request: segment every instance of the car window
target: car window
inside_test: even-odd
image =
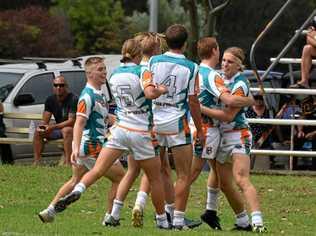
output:
[[[65,71],[60,73],[66,80],[69,86],[70,91],[78,96],[79,96],[82,90],[85,86],[86,82],[86,78],[85,73],[84,71]]]
[[[44,104],[47,97],[53,93],[53,89],[52,86],[54,77],[54,73],[44,73],[46,74],[37,75],[28,80],[23,86],[18,93],[18,95],[23,94],[32,94],[35,100],[32,104],[27,104],[29,105]]]
[[[21,78],[22,78],[23,74],[19,73],[14,73],[0,72],[0,101],[3,102]]]

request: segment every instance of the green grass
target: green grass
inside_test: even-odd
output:
[[[70,168],[60,167],[5,166],[0,166],[0,235],[121,235],[125,236],[132,235],[219,235],[250,235],[251,233],[230,232],[234,222],[234,216],[225,198],[221,194],[220,203],[220,216],[224,232],[214,232],[205,224],[194,230],[185,232],[163,231],[156,229],[153,220],[153,210],[151,202],[146,209],[145,216],[145,225],[143,229],[136,229],[130,226],[130,215],[137,191],[138,183],[134,185],[127,198],[121,215],[121,226],[117,228],[105,228],[100,223],[104,215],[105,193],[109,185],[108,181],[103,179],[96,183],[83,195],[81,199],[64,212],[57,216],[53,224],[42,224],[37,216],[37,212],[46,207],[58,189],[71,175]],[[264,219],[269,231],[268,235],[315,235],[316,229],[316,177],[254,175],[251,179],[257,188],[261,200]],[[206,173],[203,173],[192,187],[187,213],[188,217],[197,219],[204,209],[205,195]]]

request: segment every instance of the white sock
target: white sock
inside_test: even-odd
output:
[[[263,224],[262,213],[259,211],[255,211],[251,213],[252,223],[252,225],[258,225],[262,226]]]
[[[137,199],[136,197],[135,205],[138,205],[144,210],[146,204],[147,198],[148,196],[146,192],[140,191],[137,194]]]
[[[111,216],[116,220],[120,219],[120,211],[123,206],[123,202],[116,199],[113,202],[112,213],[111,211]]]
[[[168,228],[169,225],[168,224],[166,213],[164,213],[160,215],[156,214],[156,222],[158,226],[162,226],[164,228]]]
[[[241,226],[239,227],[244,227],[244,228],[248,226],[249,224],[249,218],[247,213],[245,209],[244,211],[240,212],[242,213],[236,214],[236,225]]]
[[[86,190],[86,186],[82,183],[81,182],[77,184],[76,184],[72,192],[79,191],[81,193],[82,193]]]
[[[174,226],[183,226],[184,224],[184,220],[185,212],[175,210],[174,212],[173,223]]]
[[[56,211],[55,210],[54,205],[50,204],[47,208],[47,209],[49,213],[49,214],[54,215],[56,215]]]
[[[220,191],[218,188],[207,187],[207,196],[206,209],[208,210],[212,210],[217,211],[218,205],[218,199]]]
[[[171,221],[173,219],[174,215],[175,204],[173,203],[170,204],[166,203],[165,206],[165,211],[170,214],[171,218]]]

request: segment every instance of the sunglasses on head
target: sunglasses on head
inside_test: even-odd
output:
[[[57,88],[58,87],[62,88],[65,87],[65,84],[53,84],[53,86]]]

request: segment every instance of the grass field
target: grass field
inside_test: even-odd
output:
[[[155,228],[153,220],[153,210],[151,202],[146,209],[145,216],[145,225],[143,229],[136,229],[130,226],[130,215],[137,191],[135,185],[128,196],[121,214],[122,218],[120,228],[106,228],[100,224],[104,213],[105,191],[108,187],[108,183],[105,179],[101,180],[87,191],[80,200],[56,217],[53,224],[42,224],[36,213],[46,207],[55,193],[64,181],[70,177],[71,173],[70,169],[65,167],[43,167],[21,166],[0,166],[0,235],[125,235],[199,235],[251,235],[252,233],[231,232],[235,217],[222,194],[220,200],[220,218],[224,230],[220,232],[213,231],[207,225],[203,224],[198,228],[190,231],[177,232],[173,231],[161,231]],[[316,177],[254,175],[252,179],[257,188],[261,199],[265,222],[269,232],[267,235],[316,235]],[[206,173],[203,173],[192,187],[187,214],[191,218],[197,219],[204,209]]]

